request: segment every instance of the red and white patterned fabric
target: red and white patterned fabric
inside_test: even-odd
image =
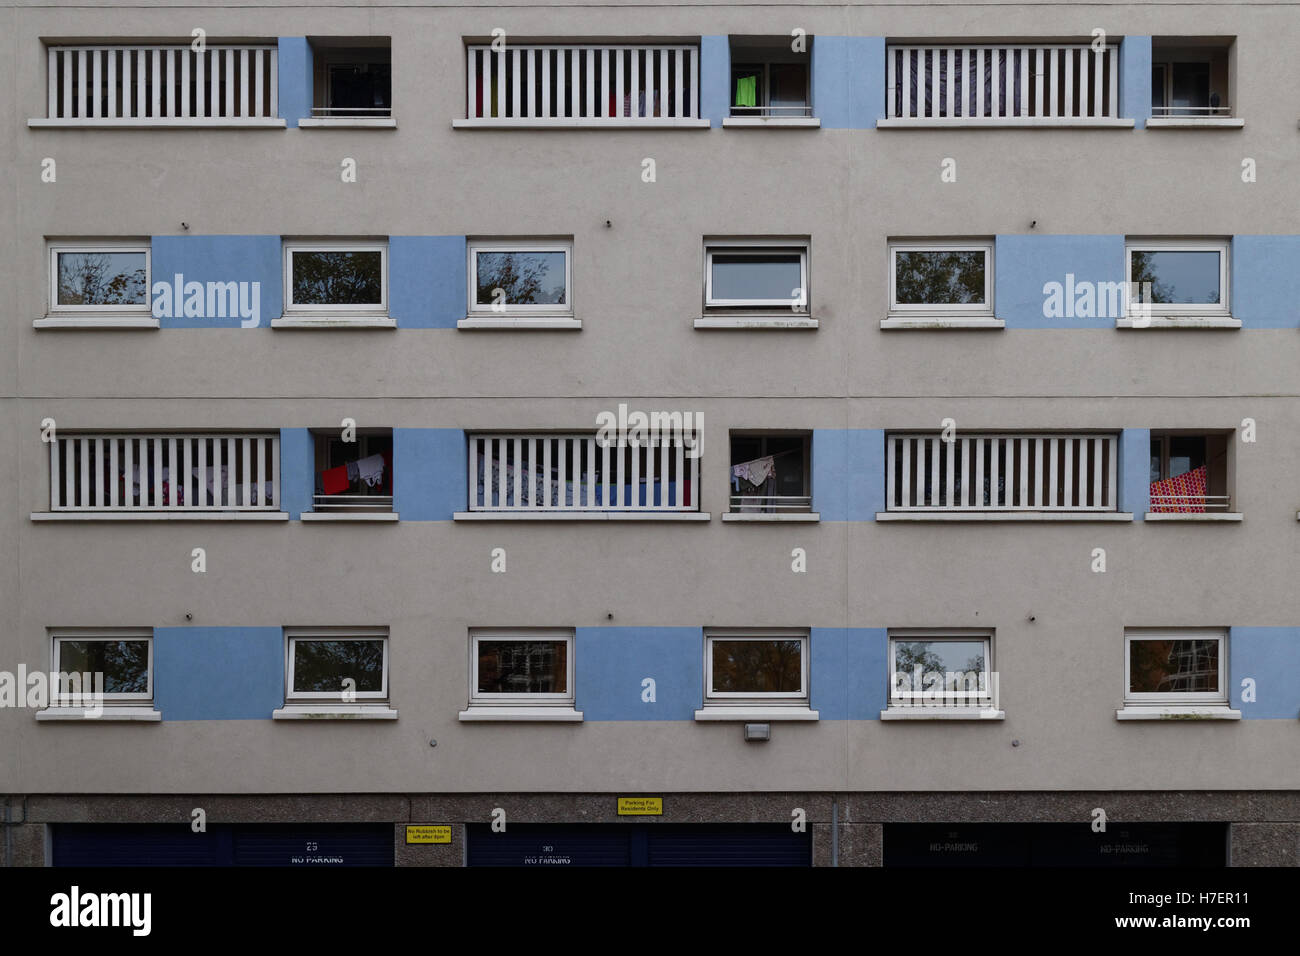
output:
[[[1201,513],[1206,511],[1207,466],[1202,466],[1171,478],[1150,483],[1151,512],[1162,513]]]

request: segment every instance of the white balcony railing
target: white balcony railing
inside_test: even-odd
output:
[[[932,434],[891,434],[887,440],[887,511],[949,511],[1022,512],[1117,511],[1117,435],[1083,435],[959,434],[949,441]]]
[[[189,46],[117,45],[113,46],[52,46],[48,48],[48,125],[278,125],[277,48],[270,45],[209,46],[197,53]]]
[[[734,495],[730,495],[730,508],[731,512],[750,513],[798,513],[811,511],[811,496],[754,495]]]
[[[679,439],[665,440],[659,446],[620,447],[614,439],[604,445],[592,435],[470,435],[468,466],[471,511],[577,512],[582,511],[698,511],[699,458],[689,456],[690,450]]]
[[[159,434],[60,435],[50,445],[51,511],[186,511],[276,510],[279,506],[279,435],[256,434],[202,435]]]
[[[1108,45],[1098,53],[1090,45],[992,44],[966,45],[890,45],[887,50],[887,125],[1041,125],[1118,124],[1118,46]]]
[[[509,45],[499,51],[485,45],[467,47],[467,121],[457,125],[539,126],[708,125],[699,118],[699,48],[687,45]]]

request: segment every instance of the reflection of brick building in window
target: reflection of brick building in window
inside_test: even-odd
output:
[[[1218,642],[1213,640],[1186,640],[1172,642],[1167,659],[1169,667],[1156,688],[1161,692],[1190,692],[1215,691],[1218,686]]]

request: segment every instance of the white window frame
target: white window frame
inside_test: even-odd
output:
[[[1139,304],[1141,290],[1134,286],[1132,272],[1132,252],[1217,252],[1219,256],[1219,270],[1220,304],[1168,304],[1150,303],[1145,306],[1150,314],[1158,316],[1190,316],[1221,317],[1230,315],[1230,241],[1219,239],[1151,239],[1129,238],[1125,244],[1125,318],[1129,317],[1132,307]]]
[[[389,308],[389,266],[388,243],[380,241],[350,241],[346,240],[314,241],[287,241],[283,242],[283,254],[284,314],[289,315],[348,316],[386,316]],[[377,252],[381,253],[381,300],[379,304],[344,304],[316,305],[298,304],[293,301],[293,255],[298,252]]]
[[[1154,707],[1189,704],[1228,706],[1228,632],[1226,628],[1209,627],[1205,628],[1126,628],[1124,635],[1124,701],[1126,707]],[[1218,677],[1219,687],[1216,692],[1143,692],[1135,693],[1131,691],[1131,642],[1145,640],[1203,640],[1216,639],[1218,643]]]
[[[949,240],[933,241],[911,240],[889,241],[888,265],[889,269],[888,284],[890,300],[890,313],[909,316],[924,315],[939,315],[957,318],[986,318],[994,316],[994,292],[995,286],[994,241]],[[984,302],[979,304],[963,303],[918,303],[900,304],[897,300],[897,257],[899,252],[983,252],[985,257]]]
[[[139,316],[152,316],[152,292],[151,243],[147,241],[100,241],[83,243],[62,241],[49,243],[49,314],[65,315],[70,313],[112,316],[126,315]],[[58,302],[58,258],[60,253],[143,253],[145,264],[145,303],[141,305],[64,305]]]
[[[805,239],[727,239],[719,238],[705,240],[704,285],[704,305],[706,309],[750,308],[779,309],[797,314],[808,313],[810,241]],[[782,252],[799,254],[800,260],[800,276],[799,297],[788,296],[781,299],[714,299],[712,278],[714,254],[747,255],[757,256]]]
[[[573,242],[569,240],[501,239],[482,240],[474,239],[467,242],[467,315],[478,318],[503,317],[536,318],[574,315],[572,276]],[[561,305],[548,303],[526,304],[503,303],[504,309],[497,311],[489,304],[477,303],[477,254],[481,252],[563,253],[565,265],[565,303]]]
[[[972,694],[957,692],[974,699],[973,704],[953,705],[977,709],[990,706],[994,699],[993,689],[994,673],[993,652],[994,634],[991,630],[951,628],[947,629],[889,629],[888,634],[888,707],[914,707],[916,702],[934,698],[935,690],[910,690],[900,694],[896,689],[895,675],[897,671],[895,648],[896,642],[965,642],[983,641],[984,646],[984,666],[985,688]]]
[[[130,628],[126,629],[98,629],[83,631],[75,629],[59,629],[52,631],[50,648],[51,670],[56,675],[62,672],[61,661],[61,644],[68,641],[99,642],[146,641],[148,646],[147,669],[147,690],[141,693],[103,692],[103,705],[135,705],[152,702],[154,694],[153,674],[154,660],[153,631],[149,629]],[[92,688],[79,694],[60,694],[57,686],[49,688],[49,703],[51,708],[83,707],[96,699]]]
[[[548,707],[573,708],[575,700],[575,631],[570,628],[474,628],[470,630],[469,653],[469,707]],[[481,641],[498,642],[566,642],[566,693],[519,693],[479,692],[478,646]]]
[[[386,630],[373,628],[302,628],[285,628],[285,697],[286,705],[314,702],[347,703],[369,703],[387,701],[389,694],[389,636]],[[339,692],[294,692],[294,655],[295,645],[298,640],[312,641],[378,640],[382,642],[383,656],[382,687],[380,691],[355,691],[353,701],[345,700],[341,680]]]
[[[704,706],[735,706],[748,704],[777,705],[807,708],[809,704],[810,636],[808,630],[756,628],[752,629],[723,630],[707,629],[704,636]],[[775,640],[798,640],[801,645],[800,677],[801,687],[798,692],[721,692],[713,690],[713,645],[715,641],[770,641]]]

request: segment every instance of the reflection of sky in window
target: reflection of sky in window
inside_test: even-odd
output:
[[[1220,274],[1219,253],[1211,251],[1157,251],[1145,253],[1154,283],[1152,291],[1154,302],[1165,304],[1217,304],[1220,300]],[[1133,275],[1134,282],[1140,281],[1141,276]]]
[[[909,669],[919,662],[924,672],[931,670],[961,672],[984,669],[984,645],[982,641],[935,641],[931,642],[897,642],[895,650],[895,666],[901,669]]]
[[[794,300],[796,296],[793,291],[801,286],[800,258],[796,255],[743,256],[715,254],[713,258],[712,283],[712,299],[717,300]]]
[[[100,304],[139,305],[147,303],[147,291],[144,284],[145,256],[144,252],[115,252],[99,251],[91,253],[58,253],[58,305],[89,305]]]
[[[477,267],[479,287],[478,304],[492,304],[494,300],[488,282],[499,283],[505,294],[503,303],[519,305],[540,305],[565,304],[565,252],[541,252],[512,251],[508,252],[477,252]],[[513,274],[534,279],[526,284],[536,288],[531,294],[518,281],[506,283],[502,278],[503,270],[508,265],[513,265]]]

